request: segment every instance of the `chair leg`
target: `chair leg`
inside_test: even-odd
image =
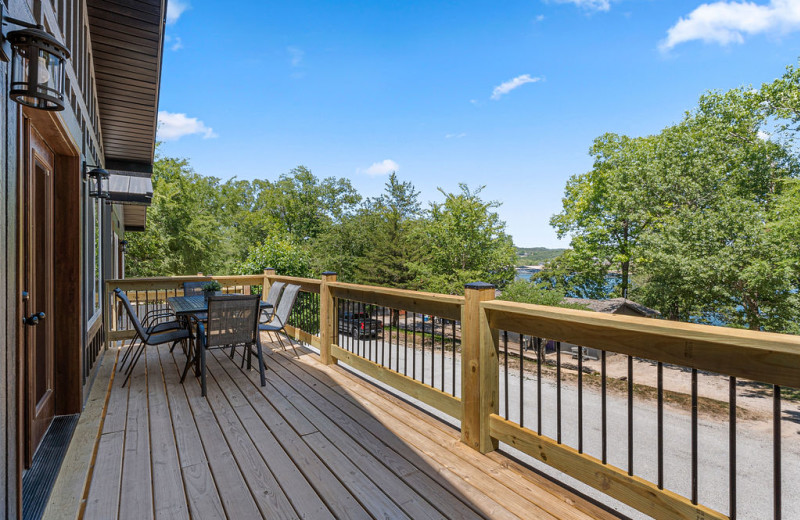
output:
[[[299,358],[299,354],[298,353],[295,345],[291,338],[288,334],[284,328],[283,330],[286,335],[287,339],[289,343],[292,347],[294,351],[296,357]]]
[[[188,352],[186,361],[185,366],[180,379],[181,384],[183,383],[190,367],[193,363],[194,361],[193,357],[190,352]]]
[[[259,337],[256,342],[257,354],[259,366],[261,386],[263,387],[266,386],[265,368],[265,364],[263,358],[262,347],[261,342]]]
[[[134,337],[130,341],[128,348],[117,366],[117,371],[120,371],[123,367],[132,350],[132,347],[136,340],[139,336],[137,332]]]
[[[127,376],[123,382],[122,387],[124,387],[130,378],[132,374],[134,368],[138,362],[142,354],[146,348],[146,343],[142,342],[140,347],[135,356],[132,358],[130,366],[128,370]]]
[[[201,379],[201,396],[206,398],[206,369],[205,348],[201,348],[200,351]]]

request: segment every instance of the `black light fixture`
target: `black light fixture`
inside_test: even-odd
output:
[[[127,249],[128,241],[123,239],[119,242],[121,251],[124,255],[126,253]]]
[[[10,44],[12,66],[9,97],[18,103],[38,109],[53,111],[64,110],[66,102],[64,93],[65,77],[65,63],[69,56],[69,51],[54,37],[45,31],[43,26],[6,16],[5,7],[0,7],[0,22],[3,26],[9,23],[25,27],[25,29],[12,31],[3,36],[1,58],[7,62],[9,53],[6,44]]]
[[[94,198],[109,199],[111,196],[108,190],[107,182],[110,177],[109,172],[104,169],[96,167],[91,167],[92,169],[88,171],[89,166],[84,162],[84,169],[85,175],[89,178],[91,183],[89,191],[89,196]]]

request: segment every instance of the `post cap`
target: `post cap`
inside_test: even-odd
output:
[[[337,273],[332,271],[326,271],[320,274],[327,276],[333,275],[337,275]]]
[[[270,270],[274,271],[276,269],[271,267],[267,267],[263,269],[266,270],[264,271]]]
[[[468,289],[478,290],[483,289],[494,289],[497,287],[492,284],[484,282],[474,282],[465,284],[465,288]]]

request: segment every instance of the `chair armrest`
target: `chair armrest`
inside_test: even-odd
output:
[[[153,320],[157,320],[161,318],[173,318],[176,316],[170,311],[149,311],[142,320],[142,325],[146,327],[150,325]]]

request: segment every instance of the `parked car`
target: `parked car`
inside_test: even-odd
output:
[[[377,336],[382,332],[383,324],[380,320],[372,319],[367,312],[360,311],[356,312],[344,311],[340,311],[339,316],[339,332],[342,334],[349,334],[355,338],[359,338],[367,336]]]

